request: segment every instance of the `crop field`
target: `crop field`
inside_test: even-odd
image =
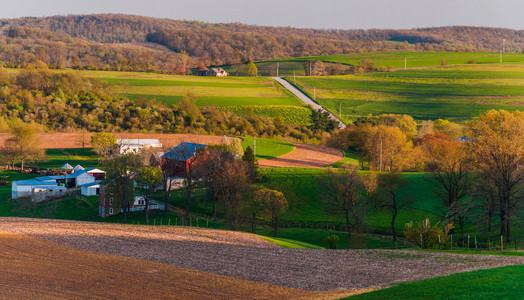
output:
[[[309,57],[291,58],[282,61],[288,61],[301,62],[309,60],[319,60],[325,62],[339,63],[353,65],[360,64],[364,59],[374,63],[374,65],[397,68],[404,68],[405,64],[405,59],[407,59],[407,68],[435,66],[440,66],[443,60],[449,65],[461,65],[468,64],[472,59],[478,64],[490,64],[499,63],[500,59],[500,53],[460,52],[427,52],[384,52],[362,53],[356,53]],[[503,64],[520,64],[524,63],[524,55],[515,53],[503,53]]]
[[[312,77],[298,77],[295,84],[312,97],[314,93],[317,102],[338,116],[341,108],[343,122],[349,122],[360,116],[389,113],[396,114],[408,114],[419,120],[442,118],[460,122],[468,120],[490,109],[505,109],[511,111],[524,108],[524,65],[489,65],[467,65],[405,70],[390,72],[355,75]]]
[[[201,106],[214,106],[224,110],[229,110],[242,115],[252,114],[257,115],[263,115],[272,117],[281,116],[284,122],[290,124],[308,124],[310,110],[301,102],[271,79],[263,77],[230,77],[224,78],[193,76],[169,75],[126,72],[78,71],[81,76],[99,79],[114,85],[120,94],[134,100],[141,98],[158,101],[170,105],[176,104],[185,96],[189,94],[196,96],[196,105]]]
[[[153,299],[185,299],[189,298],[208,299],[245,299],[257,294],[262,299],[286,299],[314,294],[309,292],[203,272],[152,261],[117,255],[110,255],[77,249],[43,239],[0,231],[0,267],[2,271],[0,286],[2,297],[15,299],[30,298],[50,299],[55,298],[102,298],[113,299],[130,298]]]
[[[136,295],[165,291],[190,297],[195,292],[211,298],[249,298],[249,294],[270,298],[315,297],[324,296],[328,293],[360,292],[390,286],[396,282],[408,282],[462,272],[524,263],[524,257],[470,255],[392,250],[336,250],[314,249],[283,249],[259,237],[250,234],[218,230],[193,229],[170,226],[161,227],[30,219],[0,218],[0,233],[8,241],[1,244],[0,263],[9,276],[0,277],[0,286],[5,287],[22,285],[26,287],[39,286],[52,286],[60,294],[66,286],[62,280],[49,280],[48,274],[41,265],[55,265],[60,278],[68,278],[68,282],[87,278],[80,275],[97,277],[108,268],[99,268],[110,265],[115,272],[108,282],[123,280],[127,274],[140,274],[135,279],[146,277],[156,283]],[[81,287],[70,288],[64,292],[85,293]],[[39,280],[27,281],[24,276],[33,273]],[[86,280],[98,286],[104,285],[104,280]],[[66,268],[71,265],[82,265],[82,270]],[[114,289],[100,289],[99,293],[110,293]],[[115,299],[122,293],[122,289],[115,289]],[[13,254],[21,259],[12,260]],[[205,293],[204,287],[212,293]],[[337,298],[345,296],[341,293]]]

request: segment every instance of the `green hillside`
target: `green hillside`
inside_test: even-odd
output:
[[[296,85],[311,96],[315,94],[317,102],[338,116],[341,107],[343,121],[348,122],[360,116],[371,114],[408,114],[417,119],[433,119],[442,118],[457,121],[464,121],[472,118],[490,109],[522,110],[524,103],[524,64],[495,64],[473,65],[442,66],[389,72],[352,75],[312,77],[296,77]],[[286,78],[292,82],[293,77]]]
[[[301,102],[271,79],[264,77],[230,77],[224,78],[191,76],[169,75],[148,73],[126,72],[79,71],[80,75],[91,78],[96,78],[114,85],[120,94],[134,100],[141,98],[160,102],[170,105],[177,104],[184,96],[191,94],[197,97],[196,105],[201,106],[215,106],[219,109],[228,110],[241,115],[253,114],[274,117],[281,116],[286,124],[307,124],[310,112]]]

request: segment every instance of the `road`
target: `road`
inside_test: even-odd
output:
[[[270,77],[280,83],[281,85],[292,93],[296,96],[302,101],[308,105],[310,105],[316,110],[320,109],[323,111],[327,111],[321,106],[308,96],[298,89],[293,85],[283,78],[281,77]],[[342,122],[335,116],[332,113],[328,112],[330,116],[330,118],[338,122],[339,124],[339,128],[341,129],[346,128],[346,125]]]

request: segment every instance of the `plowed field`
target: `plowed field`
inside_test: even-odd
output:
[[[229,137],[201,135],[183,134],[146,134],[124,133],[114,133],[115,137],[119,139],[158,139],[166,147],[173,147],[184,141],[189,142],[205,144],[220,144],[236,138]],[[84,134],[78,133],[43,133],[38,135],[43,147],[47,149],[70,148],[80,148],[84,147],[91,148],[90,139],[94,133],[88,133]],[[4,146],[7,139],[9,138],[9,134],[0,134],[0,147]]]
[[[27,274],[54,269],[55,261],[63,259],[63,274],[70,274],[77,269],[66,270],[66,265],[87,268],[85,272],[97,274],[89,277],[89,285],[98,276],[117,276],[128,271],[119,268],[116,256],[122,256],[142,262],[150,260],[151,265],[137,262],[136,272],[155,279],[157,274],[178,272],[187,278],[187,286],[175,284],[178,279],[171,277],[169,281],[155,281],[153,291],[164,289],[193,289],[196,294],[203,293],[203,297],[212,295],[202,288],[208,278],[213,284],[209,291],[216,289],[217,297],[225,295],[230,287],[235,287],[228,298],[242,297],[253,292],[248,298],[256,298],[266,294],[270,298],[304,296],[318,296],[327,294],[309,294],[303,291],[324,292],[347,290],[359,291],[389,286],[394,282],[413,281],[467,271],[524,263],[524,257],[480,255],[467,255],[398,250],[341,250],[303,249],[283,249],[250,234],[237,232],[173,227],[136,226],[36,219],[0,218],[0,231],[29,236],[94,253],[86,259],[82,255],[49,248],[39,251],[46,259],[42,259],[28,246],[17,246],[15,240],[6,245],[5,238],[0,239],[0,255],[5,265],[0,270],[14,272],[9,264],[20,263],[23,269],[27,260],[46,265]],[[94,262],[102,254],[107,255],[107,263],[101,265]],[[40,282],[26,279],[19,288]],[[51,285],[55,284],[42,275],[42,280]],[[259,287],[268,290],[258,295]],[[4,278],[16,278],[16,274],[9,277],[0,277],[0,281]],[[201,281],[195,276],[203,276]],[[61,285],[52,288],[62,289]],[[15,254],[3,254],[10,251]]]
[[[318,168],[324,167],[335,163],[344,158],[344,155],[342,151],[332,148],[315,145],[303,144],[294,144],[295,148],[292,152],[278,157],[259,161],[259,166],[263,168],[286,167]]]

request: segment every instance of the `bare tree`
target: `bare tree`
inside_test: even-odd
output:
[[[377,204],[379,208],[385,209],[390,211],[392,215],[391,226],[394,242],[397,238],[395,227],[395,221],[399,211],[404,208],[409,206],[413,202],[411,198],[401,194],[400,191],[408,184],[408,180],[401,177],[400,173],[392,172],[379,175],[378,180],[379,194],[377,198]]]
[[[127,222],[127,218],[131,205],[133,204],[135,195],[134,190],[134,177],[136,176],[138,168],[141,166],[141,160],[138,154],[129,153],[124,155],[114,157],[114,158],[105,162],[104,167],[107,173],[106,176],[106,180],[109,185],[113,186],[115,193],[115,197],[119,198],[123,211],[124,224]]]
[[[373,184],[371,180],[368,184],[370,189],[366,189],[366,185],[362,177],[357,173],[358,169],[354,167],[346,167],[339,171],[329,168],[325,174],[319,178],[325,198],[324,199],[327,210],[331,213],[344,216],[346,223],[346,229],[348,237],[348,246],[351,247],[351,220],[355,223],[358,232],[361,232],[363,223],[367,210],[369,198],[373,192]]]

